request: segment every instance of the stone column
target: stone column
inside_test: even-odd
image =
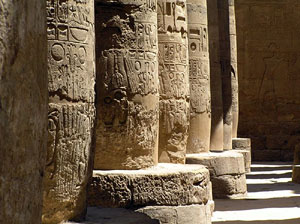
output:
[[[47,13],[48,58],[49,100],[48,125],[48,150],[47,155],[46,170],[44,178],[44,192],[43,223],[58,223],[65,220],[81,218],[85,212],[86,204],[86,188],[90,173],[91,144],[95,110],[94,107],[94,87],[95,79],[94,56],[94,0],[81,1],[73,0],[47,0],[47,5],[46,9]]]
[[[47,143],[47,120],[48,94],[47,87],[48,83],[47,78],[47,54],[45,1],[35,0],[22,0],[16,1],[10,0],[0,1],[0,156],[1,160],[0,165],[0,223],[40,223],[42,214],[42,179],[44,171]]]
[[[209,46],[210,73],[211,91],[211,130],[210,151],[223,151],[223,110],[222,87],[222,76],[220,60],[220,54],[219,31],[219,24],[217,0],[207,0],[208,18],[208,24]]]
[[[208,31],[207,8],[206,0],[187,0],[188,24],[189,50],[189,69],[190,91],[190,104],[191,116],[188,142],[187,147],[187,152],[191,153],[208,152],[210,148],[211,118],[211,105],[210,82],[209,46],[208,45]]]
[[[232,76],[233,70],[231,66],[231,48],[230,43],[229,8],[229,4],[230,0],[218,0],[218,6],[219,28],[220,58],[222,73],[222,90],[223,96],[222,94],[223,104],[223,146],[224,150],[232,150]]]
[[[292,181],[295,183],[299,183],[300,185],[300,144],[298,144],[295,146],[294,153],[294,162],[293,166]]]
[[[159,98],[158,89],[158,66],[157,57],[158,51],[156,1],[132,1],[122,0],[117,3],[113,1],[97,0],[96,16],[97,94],[97,109],[96,148],[94,166],[95,169],[138,169],[147,168],[157,164],[158,152]]]
[[[232,138],[237,138],[238,124],[239,109],[238,106],[238,79],[237,58],[237,44],[236,27],[235,6],[235,0],[229,0],[229,24],[230,46],[230,52],[231,74],[232,96]]]
[[[159,69],[160,91],[160,100],[159,157],[159,162],[184,163],[185,161],[186,147],[187,143],[190,113],[189,106],[189,94],[188,57],[187,17],[187,9],[185,0],[159,0],[157,12],[158,14],[158,31],[159,53]]]

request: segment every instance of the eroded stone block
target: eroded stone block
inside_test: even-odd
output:
[[[234,151],[226,151],[218,153],[209,153],[191,154],[187,154],[186,164],[198,164],[206,166],[209,169],[212,182],[212,190],[214,198],[236,198],[243,197],[247,193],[247,189],[245,171],[244,159],[243,155]]]
[[[155,206],[157,205],[170,206],[200,204],[206,204],[208,200],[211,200],[211,188],[208,170],[202,166],[195,165],[160,164],[152,168],[144,170],[128,171],[123,170],[105,171],[95,170],[93,174],[93,179],[89,189],[88,202],[90,206],[117,207],[149,206],[151,205]]]

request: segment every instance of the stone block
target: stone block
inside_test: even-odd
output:
[[[292,181],[295,183],[299,183],[300,185],[300,165],[295,165],[293,166]]]
[[[138,212],[145,214],[153,219],[158,220],[160,224],[211,224],[211,219],[212,213],[210,203],[208,203],[204,205],[199,205],[177,206],[149,206],[135,210]]]
[[[244,159],[243,155],[237,152],[231,151],[226,151],[218,153],[211,153],[191,154],[187,154],[187,164],[200,164],[206,166],[209,170],[212,183],[212,190],[214,198],[240,198],[245,196],[247,192]]]
[[[232,141],[232,149],[235,150],[249,150],[250,152],[251,148],[251,139],[249,138],[233,138]]]
[[[127,208],[135,206],[172,206],[198,204],[206,204],[211,198],[211,186],[209,172],[204,166],[198,165],[160,164],[156,166],[145,170],[131,170],[133,171],[119,170],[104,171],[96,170],[94,171],[92,181],[89,188],[88,199],[89,206],[120,207]]]

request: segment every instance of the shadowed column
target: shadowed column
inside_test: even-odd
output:
[[[38,0],[20,0],[16,1],[10,0],[0,1],[0,161],[0,223],[5,224],[13,224],[26,223],[30,224],[41,223],[42,209],[42,180],[44,173],[45,160],[47,148],[47,111],[48,103],[47,56],[46,23],[46,2]]]

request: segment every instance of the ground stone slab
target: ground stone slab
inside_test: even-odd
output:
[[[164,164],[160,164],[154,167],[144,170],[137,170],[133,171],[127,170],[117,170],[105,171],[95,170],[93,174],[93,178],[89,188],[88,199],[88,204],[91,206],[116,207],[127,208],[137,206],[173,206],[199,204],[206,204],[211,198],[211,184],[208,170],[204,166],[198,165]]]
[[[213,194],[214,198],[237,198],[244,197],[247,192],[246,180],[245,171],[244,158],[242,154],[236,152],[230,151],[224,151],[226,152],[214,153],[188,154],[187,155],[187,164],[199,164],[204,165],[210,170],[210,174],[212,183]]]

